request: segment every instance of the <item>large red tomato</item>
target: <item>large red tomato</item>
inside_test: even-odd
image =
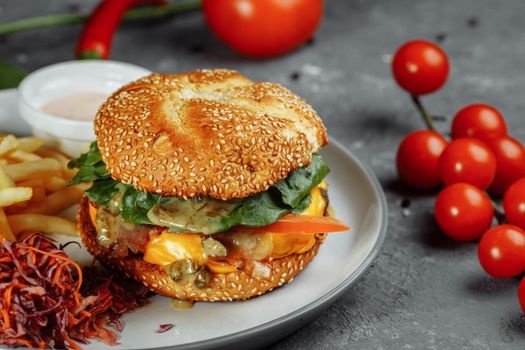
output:
[[[222,41],[241,54],[254,57],[269,57],[283,54],[301,45],[312,37],[320,23],[323,11],[323,0],[204,0],[202,5],[206,20],[211,29]]]

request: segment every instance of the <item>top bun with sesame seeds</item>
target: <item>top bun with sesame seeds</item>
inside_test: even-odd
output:
[[[296,169],[310,164],[313,154],[328,142],[325,127],[313,108],[299,97],[280,85],[266,82],[254,82],[237,72],[230,70],[202,70],[194,72],[172,75],[152,74],[122,87],[109,98],[99,110],[95,120],[95,130],[101,155],[112,177],[145,192],[153,192],[163,196],[189,198],[196,196],[205,196],[222,200],[246,197],[264,191]]]

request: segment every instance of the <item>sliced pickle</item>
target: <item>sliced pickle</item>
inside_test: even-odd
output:
[[[231,212],[238,205],[238,201],[219,201],[210,199],[194,198],[195,199],[183,200],[173,199],[167,202],[159,204],[150,209],[147,215],[148,219],[154,224],[159,226],[168,227],[171,231],[180,233],[187,232],[210,234],[217,232],[222,227],[219,218]]]
[[[188,229],[186,229],[186,221],[176,216],[171,212],[165,209],[159,205],[155,205],[152,209],[148,211],[147,216],[152,223],[156,225],[170,228],[171,231],[181,233],[185,231],[191,231]]]
[[[210,237],[211,238],[207,238],[202,241],[203,251],[205,255],[213,257],[223,257],[227,256],[227,250],[225,246],[217,240]]]
[[[115,216],[119,214],[120,214],[122,207],[121,202],[123,195],[120,191],[118,193],[114,195],[110,201],[108,202],[107,207],[108,208],[110,213]]]
[[[270,233],[255,233],[247,231],[238,231],[230,233],[224,235],[225,239],[229,240],[231,244],[239,249],[244,258],[254,260],[261,260],[269,256],[272,250],[272,237]]]
[[[117,222],[118,219],[110,213],[110,211],[105,208],[102,208],[97,211],[96,217],[97,235],[97,240],[98,244],[102,246],[107,247],[111,246],[115,241],[118,235]]]

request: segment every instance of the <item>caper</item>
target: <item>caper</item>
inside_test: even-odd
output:
[[[203,289],[207,287],[209,283],[210,279],[210,273],[207,267],[203,267],[196,275],[194,281],[194,285],[199,289]]]
[[[194,274],[198,271],[199,265],[193,260],[189,259],[180,260],[176,261],[169,266],[167,272],[174,281],[179,282],[184,282],[188,276]]]

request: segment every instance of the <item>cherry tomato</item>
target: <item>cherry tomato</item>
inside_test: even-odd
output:
[[[485,233],[481,239],[478,246],[478,257],[481,265],[484,270],[493,277],[502,278],[510,278],[519,275],[525,268],[525,231],[513,225],[499,225],[492,228]]]
[[[455,116],[452,125],[452,138],[455,139],[465,137],[472,137],[484,139],[507,135],[507,127],[504,119],[501,113],[496,109],[490,105],[478,103],[480,104],[474,104],[463,107]]]
[[[525,278],[522,278],[522,279],[519,285],[518,294],[519,301],[522,311],[525,312]]]
[[[503,205],[506,217],[509,223],[517,226],[525,230],[525,178],[522,178],[510,186],[505,193],[503,201]]]
[[[323,0],[204,0],[202,6],[206,20],[212,31],[225,43],[239,53],[254,57],[271,57],[286,53],[301,45],[312,37],[320,23],[323,11]]]
[[[426,130],[420,130],[412,133],[405,137],[399,147],[397,154],[397,168],[399,176],[406,184],[412,187],[422,189],[427,189],[437,187],[441,182],[438,171],[438,162],[441,154],[447,145],[447,141],[437,132]]]
[[[472,138],[460,138],[450,143],[443,152],[439,161],[439,173],[441,178],[446,185],[462,182],[471,184],[481,189],[487,189],[494,179],[496,172],[496,158],[488,146],[482,141]]]
[[[464,183],[457,183],[443,189],[438,196],[435,203],[434,212],[437,222],[444,233],[451,238],[462,241],[468,241],[477,239],[489,228],[493,220],[494,215],[494,211],[490,200],[486,193],[472,185]]]
[[[448,78],[449,70],[449,63],[448,58],[444,51],[438,46],[430,42],[422,40],[414,40],[406,43],[399,48],[395,54],[392,65],[392,69],[394,77],[400,87],[414,95],[422,95],[431,93],[437,90],[443,86]]]
[[[509,136],[502,136],[485,140],[486,143],[492,151],[496,159],[497,168],[494,180],[489,189],[489,191],[495,194],[503,194],[507,189],[511,185],[520,178],[525,177],[525,150],[521,143]]]

